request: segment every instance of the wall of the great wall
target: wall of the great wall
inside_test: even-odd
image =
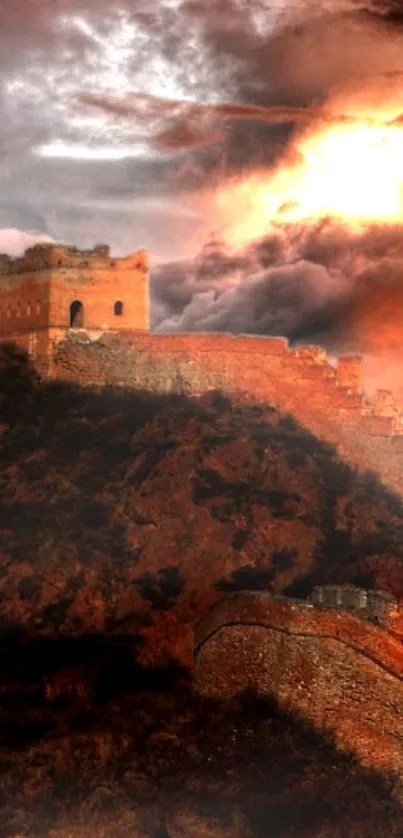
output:
[[[311,602],[318,606],[335,607],[356,613],[363,618],[375,621],[389,627],[393,624],[398,626],[402,622],[403,614],[398,607],[397,598],[385,592],[377,590],[368,590],[352,585],[319,585],[314,587],[309,598]]]
[[[228,699],[251,690],[256,695],[274,697],[282,708],[298,713],[315,725],[318,730],[330,730],[339,747],[354,751],[363,762],[376,768],[403,771],[403,647],[400,641],[382,628],[370,624],[351,614],[326,608],[317,608],[312,604],[264,594],[244,592],[231,595],[217,605],[199,626],[196,635],[194,673],[194,688],[203,696],[215,699]]]
[[[329,363],[324,352],[314,347],[306,347],[292,351],[284,338],[268,338],[222,334],[134,334],[120,335],[106,333],[95,342],[83,334],[72,335],[68,341],[63,341],[55,348],[53,374],[59,378],[93,384],[112,383],[164,392],[180,392],[198,395],[210,390],[219,389],[267,399],[270,395],[270,379],[277,374],[277,381],[285,387],[309,379],[312,399],[324,407],[330,399],[339,410],[345,410],[347,415],[363,415],[365,400],[361,393],[348,391],[345,373],[342,387],[337,388],[338,372]],[[330,389],[326,390],[326,383],[331,384]]]
[[[356,467],[377,473],[388,488],[403,494],[403,422],[399,411],[390,416],[390,399],[385,411],[368,402],[362,392],[358,375],[360,359],[353,358],[340,359],[337,369],[332,366],[323,350],[316,347],[290,348],[285,339],[223,334],[173,334],[169,335],[128,332],[119,334],[109,331],[96,340],[85,334],[72,332],[68,340],[62,339],[51,348],[52,363],[50,374],[60,379],[92,385],[110,384],[162,393],[174,392],[194,396],[213,390],[220,390],[244,404],[271,404],[284,413],[294,416],[298,423],[315,435],[336,447],[340,456]]]
[[[85,267],[80,263],[76,265],[63,264],[53,271],[50,286],[49,313],[49,325],[59,330],[59,336],[64,337],[69,324],[69,310],[73,301],[79,301],[83,307],[83,326],[93,330],[107,330],[113,328],[121,330],[149,330],[149,303],[148,262],[142,250],[126,258],[114,260],[93,256],[88,259]],[[116,304],[120,306],[118,316],[113,312]]]
[[[52,352],[54,359],[52,374],[57,378],[99,385],[107,383],[147,389],[160,392],[176,392],[199,395],[209,390],[220,389],[246,399],[277,403],[281,387],[281,409],[299,413],[303,424],[304,413],[308,411],[315,431],[315,412],[319,424],[357,424],[366,435],[389,436],[403,431],[403,422],[397,408],[393,410],[393,398],[390,394],[371,406],[363,395],[361,380],[361,358],[341,358],[336,369],[331,365],[324,351],[316,347],[302,347],[292,350],[285,339],[223,334],[173,334],[169,335],[138,333],[117,334],[109,331],[95,341],[84,334],[71,335],[68,341],[61,340]]]
[[[6,282],[2,277],[0,299],[0,333],[3,338],[9,338],[16,334],[25,335],[34,331],[46,329],[49,322],[49,298],[50,280],[49,276],[40,272],[27,272],[14,278],[8,277]],[[19,345],[24,345],[21,340]]]
[[[49,374],[49,358],[57,341],[65,338],[71,327],[85,327],[94,336],[99,336],[104,331],[112,328],[118,332],[128,330],[149,331],[149,290],[148,257],[145,251],[139,250],[122,258],[112,259],[107,245],[100,245],[89,251],[83,251],[63,245],[47,244],[29,248],[22,257],[14,259],[0,253],[0,342],[14,342],[29,353],[42,374]],[[75,319],[79,309],[79,322]]]

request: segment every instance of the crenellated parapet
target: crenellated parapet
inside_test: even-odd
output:
[[[123,257],[111,257],[109,245],[99,244],[90,249],[83,249],[59,243],[41,243],[28,248],[21,257],[12,258],[5,254],[0,254],[0,276],[10,275],[15,276],[23,274],[70,268],[77,269],[82,268],[86,269],[95,266],[113,268],[117,266],[125,266],[136,267],[140,270],[148,270],[148,254],[143,248]]]
[[[375,590],[368,590],[352,585],[334,585],[315,586],[309,598],[311,602],[315,605],[342,609],[358,615],[362,618],[387,625],[390,623],[391,615],[395,613],[398,608],[397,598],[386,592]]]

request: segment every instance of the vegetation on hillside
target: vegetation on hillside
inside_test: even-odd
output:
[[[39,380],[25,355],[10,347],[0,349],[0,838],[290,838],[393,838],[401,835],[403,812],[392,795],[393,780],[365,770],[305,724],[252,697],[227,705],[208,703],[193,695],[188,672],[190,627],[223,592],[243,588],[281,591],[304,596],[317,582],[348,581],[403,594],[403,506],[370,475],[359,475],[339,460],[334,451],[272,408],[238,407],[219,392],[199,400],[106,389],[99,391]]]
[[[271,590],[305,597],[316,583],[347,582],[386,590],[400,597],[403,593],[403,503],[383,488],[374,475],[360,474],[339,459],[335,451],[271,407],[240,407],[218,392],[198,400],[105,388],[98,391],[55,382],[44,383],[36,376],[26,356],[11,347],[3,347],[0,356],[0,420],[2,429],[0,455],[0,624],[8,628],[15,625],[39,632],[72,634],[101,631],[136,634],[143,640],[143,661],[166,665],[172,657],[184,662],[186,629],[224,592],[243,588]]]
[[[192,693],[187,673],[173,670],[146,670],[133,666],[130,644],[122,639],[81,638],[79,642],[58,640],[30,642],[14,638],[3,644],[0,702],[0,838],[211,838],[399,838],[403,813],[393,794],[394,776],[382,777],[360,766],[352,755],[338,752],[330,738],[326,740],[305,723],[282,712],[271,702],[257,701],[252,695],[226,705],[203,701]],[[94,680],[90,697],[86,691],[88,670]]]

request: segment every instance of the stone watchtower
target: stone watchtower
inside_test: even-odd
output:
[[[50,373],[53,353],[56,344],[74,331],[83,330],[94,339],[106,331],[149,331],[149,274],[147,253],[142,249],[125,257],[112,259],[107,245],[98,245],[92,250],[83,250],[58,244],[41,244],[27,249],[22,257],[15,259],[0,254],[0,342],[13,342],[27,351],[43,374]]]

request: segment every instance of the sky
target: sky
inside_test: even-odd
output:
[[[320,343],[331,353],[346,351],[399,355],[403,302],[403,159],[403,16],[400,0],[299,0],[123,0],[112,5],[106,0],[4,0],[0,5],[0,251],[16,255],[38,240],[57,240],[85,248],[106,242],[116,256],[144,247],[150,251],[152,270],[152,328],[157,331],[214,330],[286,335],[292,341]]]

